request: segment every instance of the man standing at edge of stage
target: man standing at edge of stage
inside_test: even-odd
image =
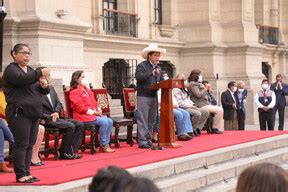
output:
[[[160,54],[166,53],[166,49],[159,48],[157,43],[151,43],[150,45],[142,50],[142,57],[146,60],[137,65],[136,70],[135,76],[137,81],[137,116],[136,116],[138,127],[138,148],[151,148],[152,144],[153,127],[156,121],[156,116],[158,108],[157,99],[157,90],[149,90],[150,86],[164,79],[161,77],[160,69],[158,65],[160,57]]]
[[[288,95],[288,89],[287,84],[283,83],[282,80],[282,76],[281,74],[277,74],[276,77],[276,82],[272,84],[271,84],[270,88],[273,92],[274,91],[276,98],[276,103],[274,107],[274,122],[275,124],[275,119],[277,110],[278,110],[279,122],[278,130],[283,130],[284,126],[285,112],[286,100],[285,95]]]

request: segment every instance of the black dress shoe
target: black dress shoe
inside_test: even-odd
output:
[[[74,158],[77,159],[79,159],[83,157],[83,155],[75,154],[74,153]]]
[[[188,135],[184,135],[186,134],[178,136],[178,140],[181,141],[187,141],[192,139],[192,137]]]
[[[197,135],[201,135],[201,132],[199,128],[196,128],[195,131],[199,134]]]
[[[194,135],[196,136],[200,136],[201,135],[197,132],[196,128],[195,130],[193,130]]]
[[[39,182],[41,180],[39,178],[32,176],[30,176],[31,180],[34,182]]]
[[[58,159],[67,160],[71,160],[75,159],[75,155],[68,154],[66,153],[62,153],[64,154],[60,154],[60,158]]]
[[[27,177],[26,179],[22,180],[16,179],[16,182],[19,183],[31,183],[35,182],[31,179],[33,178]]]
[[[143,145],[141,145],[137,148],[147,148],[145,149],[150,148],[151,148],[151,146],[147,144]]]
[[[42,166],[43,165],[42,162],[38,162],[34,163],[32,161],[30,165],[33,166]]]
[[[216,128],[212,128],[212,129],[211,133],[214,134],[223,134],[223,132]]]
[[[193,132],[188,132],[187,134],[191,137],[193,138]]]

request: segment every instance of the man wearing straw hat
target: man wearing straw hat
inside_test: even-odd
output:
[[[157,90],[149,90],[150,86],[162,80],[162,77],[160,73],[160,69],[158,65],[160,57],[160,55],[166,53],[166,49],[159,48],[156,43],[151,43],[150,45],[142,50],[142,57],[146,60],[138,64],[136,68],[136,72],[135,76],[137,81],[137,114],[136,116],[138,128],[138,144],[139,148],[151,148],[152,144],[153,127],[156,121],[156,116],[158,108],[157,99]]]

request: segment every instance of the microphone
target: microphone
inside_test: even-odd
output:
[[[156,76],[157,76],[158,73],[156,73],[157,68],[160,72],[160,67],[156,64],[157,65],[153,65],[153,75]]]
[[[158,64],[157,64],[153,66],[153,70],[157,70],[156,69],[160,70],[160,66],[159,68]]]

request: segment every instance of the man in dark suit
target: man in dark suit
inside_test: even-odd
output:
[[[66,119],[65,117],[61,117],[59,116],[61,113],[63,109],[62,105],[53,86],[49,85],[50,91],[50,93],[42,96],[43,104],[43,111],[44,119],[40,122],[46,127],[58,128],[63,130],[63,134],[61,147],[60,152],[60,159],[78,159],[82,157],[83,156],[74,153],[78,151],[78,150],[80,146],[80,140],[83,133],[84,124],[82,122],[72,119]]]
[[[285,95],[287,95],[288,93],[288,85],[283,83],[282,80],[282,76],[281,74],[277,74],[276,77],[276,82],[272,84],[271,84],[270,88],[273,92],[274,91],[276,98],[276,103],[274,107],[274,124],[277,110],[278,110],[279,119],[279,123],[278,130],[283,130],[284,126],[285,108],[286,104],[286,100]]]
[[[236,130],[237,128],[237,120],[236,105],[236,101],[234,96],[234,92],[237,90],[236,83],[235,81],[230,81],[228,84],[228,89],[221,94],[221,102],[224,112],[224,117],[223,115],[224,123],[224,129],[227,130]]]
[[[247,95],[247,89],[245,89],[245,83],[243,81],[239,81],[237,84],[237,90],[238,91],[234,92],[234,96],[236,101],[236,107],[238,123],[238,130],[245,130],[245,122],[246,116],[245,105],[244,105],[246,101]]]
[[[164,54],[166,51],[166,49],[159,48],[157,43],[151,43],[150,45],[142,50],[142,57],[146,60],[137,65],[135,75],[137,82],[137,115],[136,120],[137,118],[138,132],[138,148],[151,148],[152,144],[153,128],[156,122],[156,117],[158,108],[157,95],[157,90],[150,90],[149,87],[154,84],[162,80],[163,80],[158,64],[160,59],[160,54]]]
[[[204,80],[203,82],[202,80],[202,83],[205,87],[207,91],[208,95],[207,93],[208,101],[209,105],[213,105],[217,106],[217,102],[215,98],[212,94],[212,90],[211,85],[208,81]]]

